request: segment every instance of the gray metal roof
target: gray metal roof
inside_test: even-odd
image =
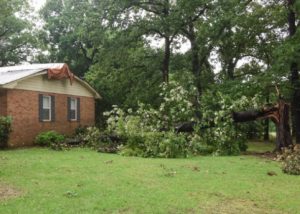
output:
[[[24,65],[16,66],[0,67],[0,85],[3,85],[19,80],[41,72],[43,72],[49,69],[58,69],[62,68],[64,64],[62,63],[50,63],[48,64],[36,64]]]

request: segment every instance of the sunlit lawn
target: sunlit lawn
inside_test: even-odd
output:
[[[74,149],[69,151],[57,152],[46,149],[35,149],[0,151],[0,213],[7,214],[26,213],[30,214],[37,213],[126,213],[300,213],[300,177],[286,175],[282,173],[278,163],[262,158],[250,156],[222,157],[197,157],[185,159],[147,159],[126,157],[99,153],[86,149]],[[270,176],[266,174],[271,171],[278,175]],[[15,194],[8,195],[9,190]]]

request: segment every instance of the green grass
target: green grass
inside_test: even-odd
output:
[[[62,152],[57,152],[46,149],[36,149],[29,149],[0,152],[0,186],[6,185],[19,191],[19,196],[8,199],[0,200],[0,213],[7,214],[14,213],[56,213],[190,213],[300,213],[300,177],[283,174],[278,163],[266,159],[249,156],[223,157],[199,157],[184,159],[148,159],[125,157],[99,153],[86,149],[78,149]],[[273,171],[278,175],[274,176],[266,175],[269,171]]]
[[[250,142],[249,144],[248,142],[248,147],[247,152],[255,152],[259,153],[270,152],[275,151],[273,150],[277,147],[276,146],[274,142]]]

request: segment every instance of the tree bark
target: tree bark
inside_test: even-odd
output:
[[[300,93],[299,76],[298,65],[294,60],[291,65],[290,69],[291,77],[291,83],[293,90],[293,92],[291,104],[292,121],[293,135],[296,139],[296,143],[300,143],[300,101],[299,103],[300,97]],[[296,14],[293,8],[292,8],[295,4],[296,0],[287,0],[288,12],[288,16],[289,34],[290,38],[293,38],[296,33],[297,29],[296,20]]]
[[[191,22],[190,21],[188,28],[188,39],[189,39],[191,44],[192,62],[192,71],[196,79],[196,86],[200,96],[202,94],[201,77],[201,72],[199,56],[199,46],[197,42],[194,26],[195,25]]]
[[[162,70],[163,80],[166,84],[167,83],[169,82],[169,68],[171,52],[171,48],[170,47],[171,43],[170,38],[166,36],[164,39],[165,39],[165,49],[164,53],[163,68]]]
[[[230,59],[229,63],[228,61],[227,70],[227,75],[230,80],[234,80],[234,71],[236,64],[234,63],[234,59]]]
[[[192,72],[195,78],[195,83],[198,93],[194,103],[196,108],[195,114],[198,119],[201,119],[201,115],[200,106],[199,104],[202,93],[201,74],[201,65],[199,57],[199,47],[196,36],[194,25],[192,20],[190,20],[188,25],[184,32],[186,36],[189,40],[191,44],[191,48],[192,66]]]

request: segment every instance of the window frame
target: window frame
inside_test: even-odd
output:
[[[69,108],[70,114],[70,121],[78,121],[78,102],[77,98],[73,97],[70,97],[70,110]],[[72,109],[72,101],[75,101],[75,109]],[[72,118],[72,113],[70,112],[75,111],[75,118]]]
[[[42,114],[42,121],[45,122],[51,122],[52,120],[52,99],[50,95],[42,95],[42,109],[41,109],[42,111],[47,110],[49,110],[49,119],[44,119],[43,116],[45,114]],[[48,98],[49,100],[49,108],[45,108],[44,105],[44,98]]]

